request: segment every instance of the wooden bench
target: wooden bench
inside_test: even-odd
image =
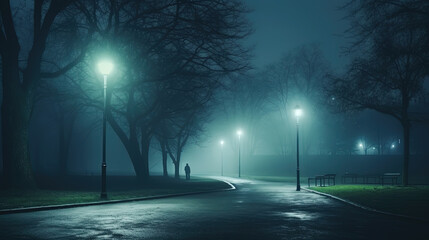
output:
[[[363,175],[365,185],[366,184],[372,184],[370,183],[376,184],[380,182],[380,177],[382,177],[378,174],[365,174],[367,175]],[[369,181],[372,179],[374,181]]]
[[[311,183],[311,181],[315,181],[316,178],[314,177],[309,177],[308,180],[308,187],[310,187]],[[317,186],[317,182],[315,182],[315,186]]]
[[[324,185],[323,176],[324,175],[316,175],[318,176],[308,178],[308,187],[310,187],[312,179],[315,183],[315,186],[318,186],[318,182],[319,182],[319,186],[322,186],[322,182]]]
[[[383,186],[386,179],[391,179],[392,186],[395,182],[396,185],[398,182],[398,178],[400,177],[400,173],[385,173],[380,177],[381,181],[381,183]]]
[[[347,173],[341,176],[341,183],[347,183],[347,179],[351,179],[351,183],[357,183],[358,175],[358,174],[351,173]]]
[[[381,175],[379,174],[359,174],[351,173],[347,173],[341,176],[341,182],[344,184],[350,183],[351,184],[372,184],[381,183]]]
[[[336,181],[335,183],[336,174],[325,174],[323,179],[324,181],[327,180],[328,182],[328,186],[332,184],[330,183],[331,181],[331,179],[333,184],[332,185],[335,185]],[[324,184],[325,186],[325,181]]]
[[[332,185],[335,185],[335,180],[336,174],[326,174],[324,175],[316,175],[318,176],[308,178],[308,187],[310,187],[312,179],[315,183],[315,187],[316,185],[317,187],[319,182],[319,186],[326,186],[326,179],[329,187],[331,185],[331,181],[332,181]]]

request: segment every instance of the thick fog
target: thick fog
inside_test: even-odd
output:
[[[134,175],[139,161],[132,161],[131,155],[137,159],[135,149],[144,156],[145,144],[149,147],[149,175],[163,175],[162,151],[167,152],[167,169],[169,176],[174,176],[175,170],[173,159],[180,157],[180,174],[184,175],[184,165],[189,162],[192,174],[238,176],[240,162],[242,176],[264,175],[281,176],[294,176],[296,171],[297,137],[299,132],[301,171],[303,176],[331,173],[341,174],[349,172],[376,174],[387,172],[401,172],[403,167],[404,141],[403,127],[398,119],[382,112],[361,108],[335,109],[339,98],[325,94],[330,86],[328,76],[343,75],[354,54],[345,54],[344,48],[352,41],[345,34],[350,23],[342,6],[346,1],[263,1],[244,1],[248,9],[245,16],[252,28],[242,44],[251,50],[236,58],[233,48],[230,56],[225,57],[223,65],[214,67],[215,72],[240,60],[248,60],[244,67],[239,64],[227,74],[213,74],[197,68],[207,60],[195,63],[195,73],[184,72],[172,77],[164,73],[171,70],[163,65],[176,67],[179,57],[170,57],[163,48],[164,60],[157,57],[147,61],[137,57],[132,59],[133,48],[116,48],[124,51],[113,54],[113,59],[118,62],[108,82],[108,102],[111,106],[111,113],[108,117],[106,156],[108,175]],[[102,156],[102,75],[96,72],[95,62],[102,54],[97,44],[83,66],[68,73],[65,78],[75,79],[68,85],[54,84],[57,89],[72,89],[67,104],[51,96],[37,100],[31,114],[29,142],[31,164],[35,175],[57,175],[65,163],[65,173],[72,175],[100,175]],[[410,142],[410,182],[429,183],[428,141],[429,129],[427,118],[411,123]],[[428,113],[427,78],[421,86],[423,93],[412,99],[409,108],[410,113]],[[131,73],[127,71],[127,63],[145,71],[137,76],[145,81],[140,85],[135,84]],[[167,77],[171,78],[167,87],[162,88],[157,84]],[[297,119],[294,110],[298,105],[304,113]],[[162,150],[162,140],[170,141],[170,148]],[[69,101],[79,94],[85,96],[86,100]],[[191,129],[187,128],[188,117],[193,115]],[[29,44],[22,42],[23,50],[28,52]],[[188,130],[189,134],[181,138],[182,129]],[[41,95],[50,89],[41,86]],[[167,100],[157,105],[161,95]],[[109,45],[110,50],[115,49],[116,43]],[[203,52],[199,57],[204,58],[209,53]],[[50,53],[60,50],[53,46]],[[130,41],[127,46],[140,43]],[[19,34],[25,34],[25,29],[20,29]],[[148,49],[142,49],[143,53],[147,55]],[[192,112],[186,107],[199,110]],[[392,105],[398,100],[392,98]],[[186,112],[180,116],[179,111]],[[135,100],[128,97],[135,96]]]

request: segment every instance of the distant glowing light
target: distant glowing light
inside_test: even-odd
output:
[[[358,146],[361,148],[363,148],[363,144],[361,143],[360,142]]]
[[[110,73],[113,69],[113,63],[111,61],[107,60],[102,60],[104,61],[99,62],[98,66],[99,70],[101,73],[101,74],[105,75],[109,75]]]
[[[395,148],[395,144],[392,144],[391,147],[393,150]]]
[[[222,141],[221,139],[220,144],[223,145],[224,143],[223,139]]]
[[[295,116],[298,117],[302,116],[303,112],[299,105],[296,105],[295,109],[294,110]]]
[[[242,134],[242,130],[238,130],[237,133],[238,136],[241,136]]]

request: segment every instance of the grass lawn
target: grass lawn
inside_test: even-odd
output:
[[[0,209],[7,209],[28,207],[54,205],[65,204],[78,203],[95,202],[100,201],[100,192],[95,190],[61,190],[55,189],[19,190],[10,190],[0,189]],[[191,181],[168,179],[156,178],[149,183],[145,184],[139,188],[128,189],[124,190],[116,189],[109,191],[109,185],[108,187],[108,200],[115,200],[162,195],[180,193],[185,193],[209,190],[226,189],[230,187],[223,182],[206,178],[192,177]]]
[[[351,201],[355,203],[382,211],[421,218],[425,219],[429,219],[429,186],[409,186],[405,187],[401,186],[390,186],[368,185],[335,185],[337,186],[319,187],[312,187],[309,189],[329,194]]]

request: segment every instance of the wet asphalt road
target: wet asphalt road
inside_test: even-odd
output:
[[[294,186],[276,183],[230,179],[236,185],[238,190],[145,201],[45,211],[4,215],[0,215],[0,239],[214,239],[218,240],[223,239],[429,239],[429,224],[368,212],[322,196],[304,191],[296,192]]]

